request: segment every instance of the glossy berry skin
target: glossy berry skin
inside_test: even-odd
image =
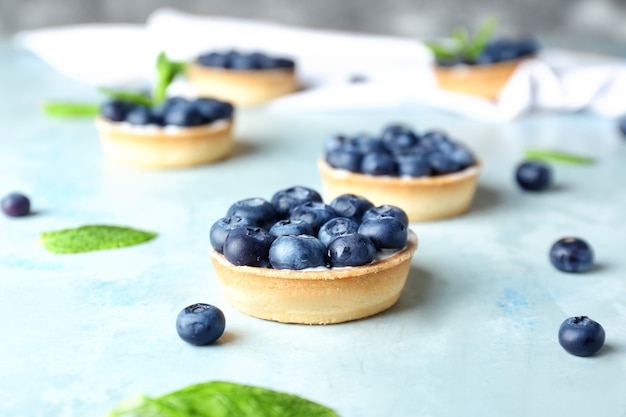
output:
[[[354,233],[358,232],[359,225],[357,222],[349,218],[341,217],[335,217],[326,222],[320,229],[318,235],[319,240],[326,246],[328,246],[332,240],[342,235]]]
[[[272,197],[271,202],[280,218],[286,218],[294,207],[308,201],[315,201],[322,202],[322,197],[318,192],[310,188],[302,186],[294,186],[276,192]]]
[[[368,210],[364,213],[362,220],[364,222],[368,220],[380,218],[385,217],[392,217],[396,218],[402,222],[406,226],[408,226],[409,222],[406,212],[400,208],[396,206],[390,205],[383,205],[381,206],[375,207]]]
[[[326,257],[326,247],[315,237],[308,235],[290,235],[277,237],[272,244],[269,251],[269,260],[272,267],[278,269],[300,270],[310,268],[321,267],[326,266],[327,262]]]
[[[401,155],[397,157],[398,167],[398,176],[419,177],[426,177],[432,175],[433,172],[428,158],[428,154],[422,153],[417,153],[413,154]]]
[[[162,122],[162,119],[151,111],[149,107],[139,105],[134,107],[130,109],[126,117],[126,121],[131,124],[136,125],[141,125],[158,124]]]
[[[203,117],[206,123],[210,123],[218,120],[227,119],[231,117],[234,111],[232,104],[214,99],[208,98],[198,98],[193,103],[199,112]]]
[[[176,330],[181,339],[188,343],[197,346],[203,346],[211,344],[218,340],[224,332],[225,326],[225,317],[222,311],[218,308],[208,304],[198,303],[189,306],[185,308],[178,314],[176,322]]]
[[[561,239],[554,243],[550,250],[549,257],[552,264],[558,269],[564,272],[584,272],[590,270],[593,264],[594,256],[591,246],[585,241],[579,238],[573,237],[567,237]]]
[[[370,175],[379,176],[395,176],[397,173],[397,166],[396,159],[390,154],[383,152],[369,152],[364,155],[361,162],[360,172]]]
[[[358,233],[353,233],[340,236],[333,240],[328,246],[328,256],[331,267],[339,267],[360,266],[370,263],[374,260],[376,252],[376,248],[374,244],[368,237]]]
[[[269,267],[269,248],[274,239],[267,231],[259,227],[246,226],[236,228],[229,233],[224,241],[223,250],[223,254],[230,263],[240,266]]]
[[[177,103],[168,108],[163,117],[163,123],[166,125],[185,127],[191,127],[206,124],[206,121],[201,112],[191,103]]]
[[[223,246],[226,238],[229,233],[236,228],[251,225],[249,220],[240,216],[227,216],[220,219],[213,224],[210,230],[210,242],[213,248],[219,253],[223,253]]]
[[[335,149],[327,153],[326,158],[327,163],[331,166],[338,169],[342,169],[357,173],[361,172],[361,163],[364,155],[358,151],[350,149],[338,148],[340,149]]]
[[[275,238],[280,236],[293,235],[313,235],[313,230],[312,226],[308,223],[304,221],[300,220],[296,220],[284,219],[277,222],[269,228],[269,233]]]
[[[519,186],[523,189],[529,191],[542,191],[548,188],[552,183],[552,170],[549,165],[539,161],[525,161],[518,165],[515,174],[515,178]]]
[[[7,216],[14,217],[20,217],[28,215],[30,212],[30,200],[24,195],[20,193],[14,192],[7,195],[0,200],[0,205],[3,211]]]
[[[605,339],[605,332],[602,326],[598,323],[586,316],[577,316],[568,318],[561,324],[558,334],[558,339],[561,346],[569,353],[576,356],[586,357],[594,354],[604,345]]]
[[[365,212],[374,207],[373,203],[363,197],[352,194],[342,194],[331,201],[330,205],[340,217],[346,217],[354,220],[360,223]]]
[[[267,230],[277,221],[278,215],[273,205],[269,202],[262,198],[254,197],[235,202],[227,211],[227,216],[232,216],[234,215],[243,217],[249,220],[249,223],[263,228]]]
[[[102,117],[106,119],[114,122],[118,122],[125,121],[128,113],[132,106],[128,103],[123,101],[117,100],[111,100],[106,102],[102,105],[100,109],[100,113]]]
[[[392,217],[381,217],[379,218],[364,221],[358,228],[358,232],[368,237],[373,242],[377,249],[402,249],[406,244],[408,236],[408,229],[399,219]]]
[[[302,220],[308,222],[313,228],[314,234],[317,234],[322,225],[332,218],[336,217],[336,213],[332,207],[322,202],[314,201],[308,201],[293,208],[290,214],[290,219],[295,220]]]

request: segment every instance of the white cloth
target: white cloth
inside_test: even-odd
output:
[[[561,111],[587,111],[608,117],[615,117],[626,113],[626,61],[611,57],[559,50],[543,50],[536,59],[520,66],[495,102],[476,97],[442,91],[438,87],[432,70],[433,56],[424,45],[412,39],[299,28],[283,25],[241,19],[192,15],[169,9],[160,9],[153,13],[144,25],[82,25],[43,29],[18,33],[15,38],[17,44],[31,50],[61,73],[80,81],[96,85],[126,85],[150,80],[154,75],[154,64],[157,53],[164,50],[173,60],[188,60],[206,51],[236,49],[243,52],[258,51],[291,57],[297,62],[298,74],[305,88],[301,91],[272,101],[265,106],[272,111],[293,111],[353,108],[380,108],[407,105],[428,105],[480,120],[498,122],[509,121],[532,109],[547,109]],[[179,82],[171,87],[177,91],[186,92],[185,85]],[[366,81],[352,82],[355,77]]]

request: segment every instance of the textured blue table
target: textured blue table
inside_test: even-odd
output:
[[[194,169],[154,172],[139,171],[113,165],[103,158],[92,122],[49,120],[37,111],[41,99],[97,99],[94,90],[60,77],[29,53],[2,48],[0,58],[0,195],[18,189],[31,197],[35,214],[22,219],[0,218],[0,415],[4,417],[99,417],[127,396],[143,392],[154,396],[200,381],[223,380],[258,385],[300,395],[333,407],[342,417],[423,416],[626,416],[626,239],[625,218],[626,142],[618,134],[615,122],[581,114],[536,114],[507,125],[486,125],[424,108],[284,115],[255,110],[239,111],[236,128],[237,152],[226,162]],[[236,200],[254,196],[269,198],[276,189],[298,184],[321,188],[315,165],[325,138],[332,134],[377,131],[391,121],[406,122],[417,129],[442,128],[472,147],[485,164],[472,210],[461,218],[411,225],[421,239],[406,287],[398,304],[384,314],[356,322],[322,327],[287,325],[250,318],[231,308],[221,296],[208,255],[210,225]],[[91,223],[127,225],[160,233],[151,243],[130,248],[73,255],[52,255],[34,244],[40,232]],[[539,194],[522,193],[513,182],[513,170],[527,147],[553,148],[594,156],[598,162],[590,166],[555,165],[555,189]],[[221,306],[227,316],[227,330],[218,345],[197,349],[179,340],[174,328],[178,310],[197,301]],[[607,333],[607,345],[593,358],[578,358],[565,353],[557,342],[557,330],[566,317],[585,314],[602,323]],[[591,272],[578,275],[560,273],[549,264],[547,254],[552,242],[569,234],[587,239],[595,249],[597,265]]]

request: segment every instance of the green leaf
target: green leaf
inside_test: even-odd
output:
[[[295,395],[275,391],[263,388],[226,382],[215,381],[192,385],[177,391],[156,398],[140,397],[135,397],[122,403],[105,417],[339,417],[334,411],[324,406]]]
[[[40,233],[41,241],[45,249],[57,254],[75,253],[118,248],[139,244],[150,240],[157,236],[157,234],[125,227],[106,225],[85,225],[77,228],[66,229],[55,231]]]
[[[587,165],[592,164],[596,161],[593,158],[585,156],[577,155],[550,150],[536,149],[527,149],[525,152],[525,157],[528,159],[536,159],[547,160],[566,163]]]
[[[496,18],[491,17],[484,21],[475,33],[472,40],[468,45],[466,52],[467,58],[474,60],[479,56],[482,51],[489,41],[489,40],[496,29],[498,24]]]
[[[184,72],[186,67],[186,63],[182,62],[171,61],[163,51],[158,55],[156,64],[157,72],[157,80],[153,92],[154,103],[157,104],[165,100],[167,88],[176,77],[178,75]]]
[[[98,115],[100,111],[100,106],[97,104],[89,103],[65,102],[47,101],[42,104],[42,110],[47,116],[54,117],[93,117]]]
[[[438,43],[432,42],[425,42],[425,46],[429,48],[437,60],[446,60],[454,58],[457,56],[458,52],[457,48],[450,48]]]
[[[99,92],[108,96],[115,99],[132,103],[147,106],[153,106],[153,100],[149,96],[144,93],[123,90],[113,89],[105,87],[100,87],[98,90]]]

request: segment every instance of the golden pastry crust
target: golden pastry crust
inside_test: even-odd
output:
[[[236,266],[228,262],[225,257],[213,249],[210,250],[210,256],[221,288],[225,297],[235,308],[248,315],[264,319],[286,323],[311,324],[334,324],[368,317],[386,310],[395,304],[399,298],[408,276],[412,257],[418,246],[417,236],[409,229],[409,238],[405,248],[389,257],[365,266],[344,268],[328,269],[324,268],[304,271],[281,270],[244,266]]]
[[[318,161],[318,168],[321,175],[323,192],[325,197],[329,201],[343,194],[353,194],[362,196],[369,200],[376,206],[388,204],[397,206],[404,210],[411,221],[424,221],[442,219],[462,214],[469,209],[477,186],[477,180],[481,167],[480,162],[459,172],[440,176],[412,178],[401,177],[376,176],[354,173],[332,167],[321,157]]]
[[[157,169],[186,167],[210,163],[227,157],[230,153],[232,146],[231,132],[233,123],[232,119],[217,121],[207,125],[192,127],[178,127],[132,126],[128,124],[111,122],[100,117],[96,121],[96,126],[98,130],[102,149],[108,158],[121,164],[143,168]]]
[[[291,93],[299,89],[295,68],[247,70],[233,70],[207,67],[197,64],[191,64],[187,69],[186,76],[198,96],[215,98],[227,101],[239,106],[246,106],[260,104],[277,97]]]
[[[439,87],[444,90],[482,97],[490,100],[495,101],[504,87],[520,64],[531,58],[527,57],[515,60],[506,61],[485,65],[463,65],[446,67],[438,66],[435,67],[435,74]]]

